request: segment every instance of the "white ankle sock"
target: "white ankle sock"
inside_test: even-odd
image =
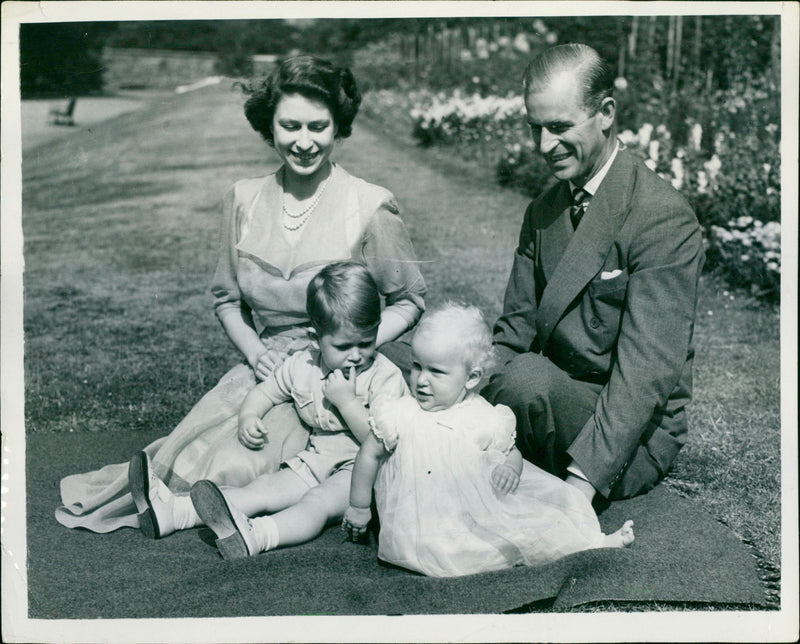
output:
[[[195,527],[202,523],[193,505],[189,495],[181,496],[175,495],[172,509],[174,525],[176,530],[182,530]]]
[[[264,552],[277,547],[280,541],[278,527],[274,519],[270,516],[263,516],[250,519],[251,526],[260,552]]]

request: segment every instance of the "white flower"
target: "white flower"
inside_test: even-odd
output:
[[[542,34],[547,32],[547,28],[543,20],[538,18],[533,21],[533,28],[537,33]]]
[[[775,272],[779,272],[780,268],[778,264],[773,261],[771,261],[766,264],[767,271],[768,270]]]
[[[697,178],[697,189],[699,193],[704,194],[708,191],[708,179],[704,170],[699,170]]]
[[[656,161],[658,160],[658,156],[659,148],[660,144],[658,140],[650,141],[648,148],[648,155],[651,160]]]
[[[630,130],[626,129],[618,135],[618,137],[622,143],[628,147],[634,146],[638,144],[638,136]]]
[[[740,258],[742,262],[747,262],[750,260],[750,256],[746,254],[742,254]]]
[[[548,45],[552,45],[556,43],[558,38],[556,33],[554,32],[548,32],[545,37],[545,41]]]
[[[706,171],[711,181],[714,181],[720,170],[722,165],[720,158],[715,154],[711,158],[703,164]]]
[[[650,169],[654,171],[656,170],[656,162],[649,158],[645,160],[645,165]]]
[[[521,53],[530,53],[530,43],[529,43],[526,35],[522,33],[518,33],[513,42],[513,48],[517,51]]]
[[[702,137],[702,127],[699,123],[695,123],[691,129],[689,138],[690,144],[695,151],[699,151],[701,147]]]
[[[728,243],[734,240],[732,233],[728,230],[719,226],[713,225],[710,227],[710,231],[713,236],[722,243]]]
[[[615,88],[620,91],[624,91],[628,86],[627,80],[623,77],[617,77],[614,82]]]
[[[648,146],[654,129],[653,125],[649,123],[644,123],[640,128],[638,133],[638,137],[641,145],[644,147]]]
[[[673,177],[671,183],[675,189],[679,190],[683,187],[684,174],[683,161],[679,158],[673,158],[671,162],[671,170]]]

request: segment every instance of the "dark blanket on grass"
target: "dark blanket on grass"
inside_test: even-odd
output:
[[[140,432],[129,434],[32,435],[27,439],[28,557],[29,618],[151,618],[289,615],[362,615],[503,613],[534,604],[559,608],[606,600],[765,605],[765,595],[756,571],[755,559],[734,534],[692,503],[661,487],[640,498],[613,504],[600,517],[605,532],[616,530],[628,518],[635,520],[636,543],[629,549],[601,549],[574,554],[546,566],[514,569],[450,579],[429,578],[378,563],[376,544],[362,545],[346,542],[339,528],[331,528],[313,542],[233,562],[222,561],[213,545],[213,535],[205,528],[188,530],[155,542],[128,528],[104,535],[64,528],[54,520],[60,477],[122,461],[158,435]]]

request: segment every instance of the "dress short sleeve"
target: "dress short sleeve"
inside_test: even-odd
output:
[[[383,198],[368,223],[362,241],[361,252],[363,260],[385,298],[387,310],[391,310],[406,320],[409,328],[415,325],[425,308],[424,300],[427,290],[407,229],[399,216],[399,210],[392,194],[385,190]]]
[[[223,199],[223,218],[219,236],[217,264],[211,285],[211,291],[214,297],[214,306],[217,316],[221,319],[231,312],[241,310],[243,299],[237,276],[238,256],[236,245],[244,235],[249,224],[248,217],[254,200],[258,193],[259,185],[265,180],[247,179],[238,181],[227,191]]]
[[[499,403],[492,408],[492,421],[496,428],[495,434],[492,447],[507,455],[515,445],[516,437],[516,417],[510,408]]]
[[[398,399],[387,396],[382,396],[375,400],[370,408],[369,424],[373,434],[388,452],[393,452],[398,442],[398,421],[400,409],[405,398]]]

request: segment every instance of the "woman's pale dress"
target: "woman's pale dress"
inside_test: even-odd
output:
[[[506,406],[494,406],[474,395],[446,410],[431,413],[420,408],[415,399],[409,396],[393,400],[378,399],[371,409],[371,429],[390,454],[379,469],[375,485],[375,499],[380,520],[379,559],[431,576],[446,577],[496,570],[518,565],[540,565],[574,552],[603,546],[603,536],[596,514],[584,495],[571,485],[525,461],[517,491],[508,495],[495,491],[491,482],[491,471],[505,460],[515,441],[515,416]]]
[[[366,264],[384,297],[386,307],[404,318],[411,328],[423,312],[426,287],[392,193],[355,177],[334,163],[329,183],[315,210],[299,236],[290,242],[282,225],[282,192],[283,168],[265,177],[241,180],[226,194],[218,263],[212,284],[218,318],[243,314],[250,319],[266,348],[274,349],[286,356],[309,347],[305,306],[307,283],[322,267],[333,261],[352,259]],[[145,447],[157,473],[175,493],[186,493],[195,481],[206,478],[220,485],[241,486],[272,470],[306,446],[308,432],[289,403],[276,406],[265,419],[274,430],[274,440],[263,450],[248,450],[237,441],[237,414],[245,395],[256,384],[252,369],[244,362],[231,369],[196,405],[172,432]],[[82,527],[99,533],[138,525],[137,515],[128,486],[127,463],[119,463],[88,473],[67,476],[61,482],[62,506],[56,509],[56,519],[68,528]]]

